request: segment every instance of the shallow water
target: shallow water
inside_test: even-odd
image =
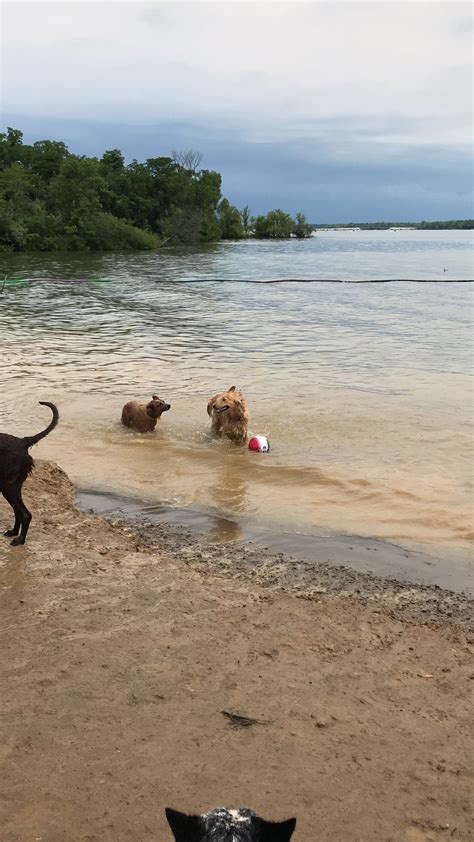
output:
[[[191,506],[231,517],[237,538],[239,523],[313,535],[343,532],[385,539],[455,559],[467,557],[472,539],[472,284],[445,282],[472,278],[471,231],[423,232],[324,232],[309,241],[225,243],[195,250],[165,250],[153,255],[2,255],[0,271],[9,277],[109,278],[111,283],[70,285],[35,282],[26,287],[5,286],[0,298],[2,430],[18,433],[37,431],[48,421],[48,410],[36,407],[39,399],[53,400],[61,407],[61,426],[34,451],[59,462],[80,486],[111,491],[173,506]],[[206,405],[208,396],[235,383],[245,392],[251,411],[251,431],[268,435],[272,453],[261,456],[209,438]],[[155,391],[173,405],[153,433],[142,437],[120,426],[121,406],[131,398],[147,399]],[[238,281],[286,278],[348,280],[353,281],[407,277],[434,282],[379,284],[246,284]]]

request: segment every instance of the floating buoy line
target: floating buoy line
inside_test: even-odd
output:
[[[376,284],[399,283],[473,283],[474,279],[441,279],[431,278],[423,279],[415,278],[359,279],[315,278],[287,278],[265,279],[219,278],[192,278],[179,280],[179,283],[193,284],[208,283],[235,283],[269,285],[293,283],[298,284],[316,284],[320,283],[333,284]],[[40,277],[14,278],[4,278],[0,283],[0,293],[11,287],[23,287],[38,283],[71,285],[94,284],[102,284],[111,283],[113,279],[107,278],[70,278],[42,276]]]
[[[73,278],[51,277],[44,277],[12,278],[5,277],[0,283],[0,288],[12,286],[24,286],[33,283],[52,283],[76,285],[86,283],[109,283],[111,279],[85,278]]]
[[[230,278],[217,278],[215,279],[189,279],[181,282],[192,283],[203,283],[210,282],[219,283],[230,282],[234,283],[255,284],[270,285],[268,284],[304,283],[308,284],[319,283],[348,284],[354,284],[403,283],[473,283],[474,279],[439,279],[435,278],[427,279],[405,278],[375,279],[346,279],[324,278],[292,278],[270,279],[252,279]]]

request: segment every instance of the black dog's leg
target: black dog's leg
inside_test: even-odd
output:
[[[21,513],[22,519],[20,533],[18,537],[15,537],[11,543],[12,546],[20,545],[25,543],[26,538],[32,517],[30,512],[25,505],[21,497],[21,490],[20,492],[19,498],[21,506]]]
[[[21,516],[19,508],[13,503],[14,497],[13,493],[8,489],[6,490],[2,490],[2,494],[12,507],[14,511],[15,519],[14,525],[12,529],[9,529],[4,532],[4,537],[11,537],[16,536],[20,533],[21,520]]]
[[[10,537],[17,536],[20,531],[21,519],[19,515],[15,511],[15,522],[13,528],[7,530],[3,533],[5,537]]]
[[[6,532],[5,536],[18,536],[10,543],[15,546],[26,543],[25,542],[32,516],[22,500],[21,492],[21,488],[13,487],[7,487],[2,490],[3,495],[7,501],[13,508],[15,516],[15,523],[13,529]]]

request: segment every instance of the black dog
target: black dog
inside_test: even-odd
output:
[[[32,516],[22,500],[22,485],[34,467],[34,462],[27,450],[50,433],[58,423],[59,415],[57,408],[54,404],[41,401],[40,404],[47,406],[51,409],[53,416],[52,421],[46,429],[35,435],[22,438],[6,434],[0,434],[0,491],[13,509],[15,517],[14,527],[3,534],[8,537],[15,536],[12,545],[24,544]]]
[[[253,811],[245,809],[229,810],[221,808],[212,811],[202,816],[185,814],[166,807],[166,816],[174,835],[176,842],[289,842],[296,825],[296,818],[281,822],[269,822],[256,815]]]

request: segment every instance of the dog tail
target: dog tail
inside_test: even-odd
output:
[[[28,449],[29,448],[40,441],[43,438],[49,434],[57,425],[59,418],[59,413],[57,408],[53,403],[40,401],[39,403],[48,407],[52,410],[53,417],[49,425],[41,432],[35,435],[24,437],[23,441]]]

